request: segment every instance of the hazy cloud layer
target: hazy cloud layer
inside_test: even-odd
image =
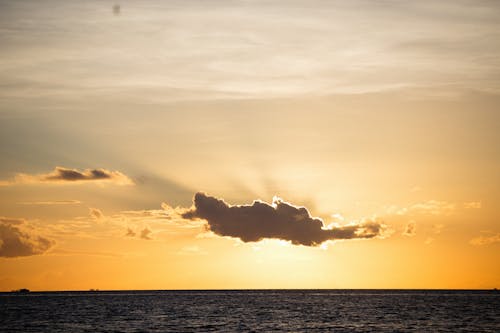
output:
[[[54,183],[75,183],[98,182],[106,182],[121,185],[133,185],[134,183],[128,176],[118,171],[112,171],[104,169],[86,169],[82,171],[75,169],[71,169],[57,166],[52,172],[33,175],[21,173],[16,174],[14,180],[0,181],[0,185],[6,186],[20,184]]]
[[[196,193],[193,208],[181,214],[184,219],[203,219],[207,221],[209,230],[220,236],[228,236],[238,238],[245,242],[255,242],[267,238],[279,239],[289,241],[296,245],[316,246],[328,240],[373,238],[381,234],[382,225],[376,222],[368,222],[360,224],[352,224],[341,226],[331,226],[327,228],[321,219],[312,217],[306,208],[294,206],[278,198],[274,198],[272,204],[259,201],[254,201],[252,205],[242,205],[232,206],[220,199],[201,193]]]
[[[53,241],[33,233],[31,229],[23,228],[26,223],[23,219],[1,218],[0,219],[0,257],[17,257],[41,254],[50,249],[55,243]]]
[[[42,1],[15,1],[3,2],[0,18],[0,29],[3,38],[0,65],[2,90],[0,96],[15,98],[37,96],[99,97],[102,89],[128,98],[136,96],[144,101],[196,98],[297,96],[303,94],[357,93],[399,89],[403,87],[430,87],[431,93],[447,87],[498,92],[499,82],[498,56],[500,48],[498,41],[500,3],[496,1],[397,1],[334,1],[218,1],[214,4],[206,1],[173,1],[129,1],[121,7],[120,15],[113,15],[111,2],[95,1],[54,1],[50,6]],[[393,28],[403,23],[404,29]],[[30,20],[24,19],[27,12]]]

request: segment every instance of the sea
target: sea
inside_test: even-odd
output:
[[[187,291],[103,291],[0,293],[0,332],[231,332],[454,332],[500,332],[500,292],[472,290],[191,290]]]

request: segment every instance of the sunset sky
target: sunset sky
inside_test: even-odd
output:
[[[224,0],[120,1],[120,10],[113,11],[114,1],[0,1],[0,291],[26,288],[37,290],[255,288],[500,288],[500,1],[332,1]]]

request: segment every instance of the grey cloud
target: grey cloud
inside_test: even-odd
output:
[[[32,175],[20,173],[16,174],[14,180],[0,181],[0,185],[5,186],[9,186],[19,184],[55,183],[78,183],[95,181],[93,182],[109,182],[121,185],[131,185],[135,183],[126,175],[118,171],[112,171],[104,169],[86,169],[82,171],[57,166],[54,170],[48,173]]]
[[[327,228],[321,219],[312,217],[305,207],[297,207],[276,198],[271,205],[261,201],[254,201],[252,205],[244,205],[232,206],[220,199],[201,193],[196,193],[194,199],[194,207],[180,215],[186,219],[203,219],[207,221],[209,230],[220,236],[228,236],[238,238],[245,242],[255,242],[266,238],[279,239],[289,241],[296,245],[316,246],[328,240],[364,239],[373,238],[381,234],[382,225],[376,222],[368,222]]]
[[[113,180],[130,181],[130,179],[122,173],[117,171],[111,171],[104,169],[88,169],[81,171],[74,169],[70,169],[62,167],[56,167],[54,171],[50,173],[45,175],[41,175],[40,179],[50,181],[81,181],[104,180]]]
[[[26,222],[21,219],[0,218],[0,257],[9,257],[7,258],[36,255],[44,253],[52,247],[55,243],[55,242],[41,236],[36,235],[30,230],[24,230],[23,226]]]

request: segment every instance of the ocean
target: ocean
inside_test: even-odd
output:
[[[324,332],[500,332],[500,292],[493,291],[437,290],[217,290],[201,291],[110,291],[62,292],[0,293],[0,331],[5,332],[213,332]]]

